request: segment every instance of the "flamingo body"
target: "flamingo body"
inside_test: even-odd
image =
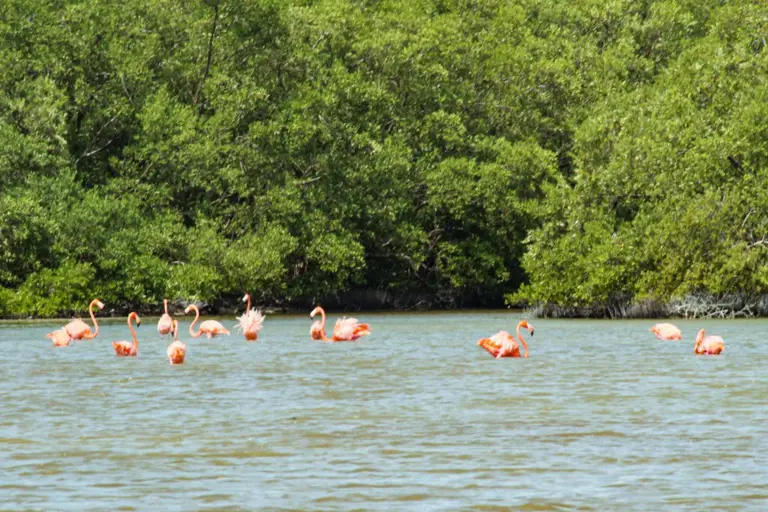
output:
[[[92,339],[98,335],[98,324],[93,311],[93,307],[96,306],[100,309],[104,309],[104,304],[96,298],[89,304],[89,312],[94,325],[94,329],[92,332],[90,327],[82,319],[74,319],[64,326],[64,329],[72,340]]]
[[[358,339],[363,336],[369,335],[372,332],[368,324],[360,324],[356,318],[342,318],[337,320],[334,329],[333,337],[330,339],[333,341],[353,341]]]
[[[53,343],[53,346],[60,347],[68,346],[72,341],[72,339],[64,328],[61,328],[46,335],[46,338],[50,338]]]
[[[131,324],[131,320],[135,319],[138,326],[142,322],[136,312],[132,312],[128,315],[127,324],[132,334],[133,340],[132,342],[126,341],[113,341],[113,347],[117,356],[137,356],[138,352],[138,342],[136,332]]]
[[[171,316],[168,314],[167,299],[164,299],[164,313],[159,319],[157,328],[160,335],[165,335],[169,334],[172,330],[173,326]]]
[[[477,344],[491,354],[494,358],[513,357],[520,358],[518,357],[528,358],[528,346],[521,334],[521,328],[527,328],[532,337],[534,333],[534,328],[525,320],[521,320],[517,326],[517,335],[524,349],[522,356],[517,342],[511,334],[505,331],[501,331],[490,337],[478,340]]]
[[[312,325],[310,331],[311,339],[316,340],[323,340],[326,336],[323,324],[319,321],[315,321]]]
[[[178,333],[178,322],[174,320],[172,323],[172,330],[174,333],[174,340],[168,347],[166,352],[169,359],[169,363],[172,365],[183,364],[185,359],[186,351],[186,344],[177,339]]]
[[[713,335],[705,336],[705,330],[701,329],[698,334],[693,352],[698,355],[720,355],[724,350],[724,341],[722,337]]]
[[[198,336],[205,334],[209,339],[215,337],[215,336],[224,334],[229,335],[230,333],[220,322],[213,320],[206,320],[201,323],[199,328],[199,332]]]
[[[246,340],[249,341],[256,341],[258,338],[258,332],[262,329],[265,317],[262,313],[254,308],[251,308],[251,299],[250,294],[246,294],[242,300],[247,300],[246,311],[242,316],[237,317],[238,323],[238,329],[242,331]]]
[[[650,330],[659,340],[682,340],[682,334],[681,330],[674,325],[670,323],[659,323],[650,328]]]

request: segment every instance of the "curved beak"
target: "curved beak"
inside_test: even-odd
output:
[[[529,330],[531,336],[534,336],[534,328],[532,327],[530,327]]]

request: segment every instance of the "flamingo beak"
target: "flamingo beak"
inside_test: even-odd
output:
[[[243,297],[242,302],[247,302],[248,296],[248,294],[247,294]]]
[[[96,304],[97,306],[100,310],[104,308],[105,306],[101,301],[97,300],[96,299]]]

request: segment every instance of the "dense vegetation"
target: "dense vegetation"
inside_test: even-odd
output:
[[[166,0],[4,0],[0,27],[0,315],[53,315],[83,308],[93,295],[112,305],[156,304],[165,298],[211,302],[250,290],[265,304],[342,302],[352,294],[382,305],[407,305],[424,300],[435,306],[547,303],[569,308],[648,299],[665,302],[691,293],[768,294],[768,5],[761,1],[681,0],[651,1],[451,0],[365,1],[203,0],[183,2]]]

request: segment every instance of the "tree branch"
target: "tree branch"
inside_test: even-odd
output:
[[[219,14],[218,2],[214,7],[214,14],[208,47],[206,67],[193,98],[193,103],[196,107],[198,104],[199,96],[205,82],[209,74],[211,65],[214,42]]]

